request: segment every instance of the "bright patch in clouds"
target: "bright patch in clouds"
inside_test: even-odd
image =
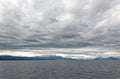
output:
[[[71,10],[74,6],[75,8],[75,4],[73,0],[62,0],[64,4],[66,9],[69,10]]]
[[[108,50],[105,50],[101,52],[100,50],[94,49],[95,50],[87,49],[43,49],[41,50],[28,50],[30,51],[22,50],[21,52],[19,51],[2,51],[1,50],[0,55],[6,55],[15,56],[28,57],[43,56],[60,56],[65,58],[80,59],[93,59],[99,57],[105,57],[103,58],[110,57],[119,57],[120,56],[120,52],[114,51],[108,52]]]
[[[72,14],[66,13],[66,14],[58,16],[56,19],[58,19],[60,21],[67,23],[71,23],[73,19],[74,16]]]

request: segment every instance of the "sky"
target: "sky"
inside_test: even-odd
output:
[[[93,58],[99,56],[105,56],[103,57],[112,56],[120,56],[120,4],[120,0],[0,0],[0,55],[5,55],[26,56],[31,56],[52,55],[58,55],[66,57],[81,58]]]

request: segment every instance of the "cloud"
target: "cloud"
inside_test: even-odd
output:
[[[15,51],[11,50],[13,51],[8,50],[6,51],[7,50],[1,51],[0,52],[0,56],[7,56],[5,55],[10,56],[15,56],[26,57],[30,57],[43,56],[41,57],[48,56],[60,56],[64,58],[80,59],[92,59],[101,57],[105,58],[112,57],[120,57],[120,53],[117,51],[103,50],[102,51],[97,49],[92,49],[88,48],[84,49],[81,49],[77,48],[79,49],[69,48],[65,49],[67,48],[58,49],[60,48],[50,48],[48,49],[34,50],[16,50],[18,51],[14,50]]]
[[[118,0],[110,0],[112,1],[106,0],[84,0],[86,1],[78,0],[58,0],[60,1],[54,0],[11,0],[13,1],[7,0],[0,0],[0,48],[1,50],[8,49],[34,49],[39,48],[37,49],[44,48],[83,48],[87,47],[92,48],[98,48],[114,50],[118,50],[120,47],[120,31],[119,33],[120,27],[120,1]]]

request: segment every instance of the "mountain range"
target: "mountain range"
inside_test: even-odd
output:
[[[65,58],[61,56],[41,56],[31,57],[27,57],[15,56],[3,55],[4,56],[0,56],[0,60],[72,60],[72,58]]]
[[[0,60],[85,60],[83,59],[77,59],[67,58],[60,56],[41,56],[31,57],[27,57],[15,56],[3,55],[4,56],[0,56]],[[120,57],[105,57],[107,58],[101,57],[97,57],[93,59],[86,59],[89,60],[120,60]]]

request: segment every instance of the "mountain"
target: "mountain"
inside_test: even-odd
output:
[[[50,56],[40,56],[32,57],[28,57],[14,56],[6,55],[2,55],[1,57],[0,55],[0,60],[76,60],[71,58],[65,58],[61,56],[54,56],[56,55]],[[90,59],[86,59],[89,60],[120,60],[120,57],[105,57],[107,58],[101,57],[96,57],[98,58]],[[85,60],[83,59],[76,59],[77,60]]]
[[[74,60],[71,58],[66,58],[59,56],[46,56],[40,57],[42,56],[32,57],[25,57],[15,56],[3,55],[5,56],[0,56],[0,60]]]
[[[102,57],[98,57],[93,60],[120,60],[120,57],[108,57],[104,58]]]

